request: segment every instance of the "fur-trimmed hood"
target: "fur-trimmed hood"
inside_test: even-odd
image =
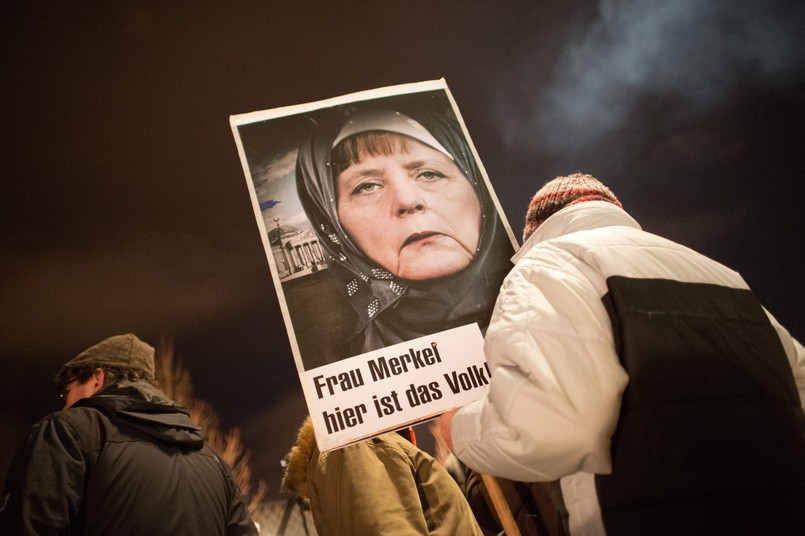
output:
[[[288,459],[282,483],[282,489],[294,493],[308,504],[309,502],[309,496],[307,482],[307,472],[310,461],[313,455],[318,451],[315,439],[314,431],[311,419],[308,415],[302,424],[298,432],[296,444],[292,448],[288,455]]]

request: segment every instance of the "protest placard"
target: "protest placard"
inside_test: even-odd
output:
[[[230,120],[256,218],[320,450],[326,451],[425,419],[483,396],[491,376],[482,352],[483,336],[501,283],[509,269],[516,243],[444,79],[377,89],[316,102],[232,116]]]

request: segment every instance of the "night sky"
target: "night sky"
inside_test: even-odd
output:
[[[2,6],[2,105],[4,134],[0,261],[0,476],[31,423],[61,406],[51,380],[61,364],[85,348],[113,334],[132,332],[154,345],[160,335],[173,339],[176,354],[190,370],[197,396],[212,404],[227,426],[240,426],[257,477],[267,480],[272,494],[278,485],[279,463],[306,411],[228,116],[313,101],[377,87],[445,78],[515,235],[520,237],[527,201],[547,179],[581,170],[594,175],[610,186],[643,228],[693,247],[740,272],[770,311],[802,342],[805,336],[800,304],[805,303],[803,217],[805,146],[805,3],[792,1],[718,2],[639,0],[587,2],[467,2],[141,2],[11,1]]]

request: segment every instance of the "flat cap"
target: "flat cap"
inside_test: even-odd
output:
[[[132,334],[126,334],[112,336],[85,350],[63,365],[62,369],[90,366],[101,367],[105,366],[140,370],[146,372],[152,379],[155,373],[154,360],[155,349]]]

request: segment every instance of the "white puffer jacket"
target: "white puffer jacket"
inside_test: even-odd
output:
[[[608,292],[607,278],[614,275],[714,284],[732,288],[748,288],[737,273],[685,247],[641,230],[639,224],[623,210],[607,202],[594,201],[569,206],[547,219],[512,258],[516,265],[504,282],[486,335],[485,350],[493,375],[488,395],[458,412],[453,419],[451,433],[456,455],[474,470],[521,481],[551,481],[560,479],[572,534],[604,534],[595,488],[594,475],[611,473],[610,441],[617,426],[622,396],[629,379],[617,356],[610,319],[601,298]],[[793,372],[801,400],[805,400],[805,349],[769,314],[770,320],[780,337]]]

